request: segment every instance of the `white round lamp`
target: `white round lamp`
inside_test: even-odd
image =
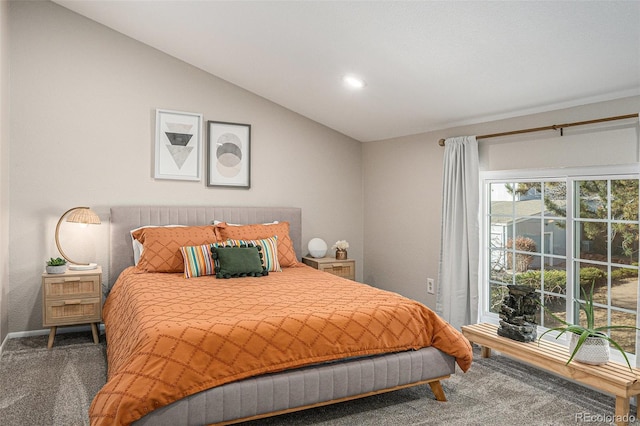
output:
[[[321,258],[325,256],[327,251],[328,247],[325,241],[319,238],[314,238],[309,241],[308,246],[308,250],[310,255],[315,258]]]

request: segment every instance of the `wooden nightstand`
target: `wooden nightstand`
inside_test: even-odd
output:
[[[316,269],[336,275],[348,279],[355,280],[355,260],[351,259],[339,260],[332,257],[319,258],[307,257],[302,257],[302,262]]]
[[[69,270],[63,274],[42,274],[43,296],[43,327],[51,327],[47,346],[49,350],[53,345],[56,331],[58,326],[64,326],[91,323],[94,344],[99,342],[98,325],[102,320],[102,295],[101,291],[102,275],[101,266],[96,269],[79,271]]]

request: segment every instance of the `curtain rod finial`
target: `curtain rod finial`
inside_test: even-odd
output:
[[[438,142],[439,146],[440,146],[444,147],[445,145],[445,139],[440,139]]]

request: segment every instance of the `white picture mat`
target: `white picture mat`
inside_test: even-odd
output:
[[[203,118],[202,114],[156,109],[155,169],[154,178],[159,179],[188,180],[201,181],[202,159],[202,124]],[[167,132],[191,134],[192,136],[185,146],[172,146]]]
[[[210,186],[229,186],[246,188],[250,188],[250,138],[251,126],[246,124],[208,121],[208,180],[207,184]],[[218,155],[218,150],[222,143],[229,140],[229,136],[232,136],[238,145],[241,156],[236,175],[231,176],[226,174],[221,170]]]

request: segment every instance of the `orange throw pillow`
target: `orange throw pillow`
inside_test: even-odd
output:
[[[236,226],[229,226],[225,221],[216,225],[216,235],[219,241],[224,241],[228,239],[235,240],[255,240],[269,238],[277,235],[277,243],[278,259],[281,267],[296,266],[298,263],[293,243],[289,234],[289,222],[280,222],[276,224],[255,224]]]
[[[183,259],[180,249],[181,247],[192,246],[215,243],[217,241],[215,236],[214,227],[208,226],[166,227],[152,227],[140,229],[132,233],[133,238],[139,241],[143,246],[143,250],[138,265],[135,267],[146,272],[184,272],[184,266]]]

